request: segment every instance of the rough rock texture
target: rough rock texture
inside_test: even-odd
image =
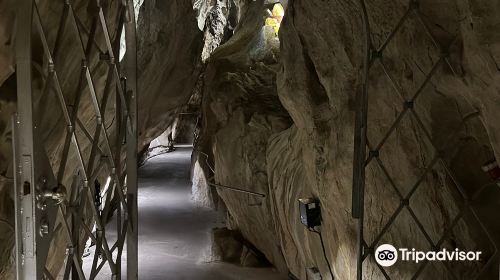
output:
[[[187,104],[195,86],[202,67],[200,55],[203,47],[203,35],[196,23],[196,16],[190,1],[179,0],[175,1],[159,1],[145,1],[141,8],[138,25],[138,29],[140,34],[138,46],[139,56],[139,82],[138,89],[141,93],[139,100],[139,131],[142,145],[146,145],[157,136],[162,133],[171,125],[178,113],[182,111],[182,106]]]
[[[249,2],[233,37],[212,54],[206,70],[203,106],[203,130],[197,146],[209,155],[210,162],[214,161],[215,171],[215,181],[220,184],[268,194],[268,180],[265,169],[267,140],[271,134],[284,130],[291,124],[290,119],[279,102],[275,82],[278,65],[271,52],[273,45],[267,41],[266,28],[262,28],[263,22],[263,2]],[[229,225],[240,231],[247,240],[258,247],[274,265],[280,267],[282,271],[287,271],[274,230],[270,200],[219,188],[217,190],[229,212]]]
[[[204,61],[209,58],[210,55],[222,42],[227,40],[232,34],[236,24],[237,18],[236,10],[237,6],[233,0],[222,0],[210,1],[196,0],[193,4],[196,11],[200,29],[204,29],[204,48],[202,54],[202,58]]]
[[[299,222],[297,198],[316,197],[321,200],[323,221],[322,230],[328,255],[337,279],[354,279],[356,254],[355,223],[351,216],[351,196],[355,95],[360,90],[363,59],[363,33],[359,1],[290,1],[280,32],[281,50],[279,55],[281,67],[272,67],[265,59],[255,59],[255,37],[260,31],[260,25],[251,21],[240,22],[233,37],[213,53],[207,68],[204,95],[204,131],[198,146],[209,154],[215,163],[215,182],[266,193],[267,197],[258,208],[245,202],[245,195],[222,189],[217,190],[227,207],[231,218],[229,222],[262,251],[279,269],[288,270],[305,280],[305,267],[318,267],[326,280],[330,278],[317,235],[307,231]],[[440,48],[454,42],[450,50],[450,63],[457,75],[444,67],[438,67],[435,76],[419,97],[414,107],[431,136],[429,141],[415,118],[407,115],[380,151],[380,157],[401,193],[406,195],[435,156],[430,141],[444,153],[443,159],[470,196],[490,179],[479,168],[487,161],[499,156],[498,108],[500,104],[498,59],[500,42],[496,32],[498,5],[490,4],[483,6],[477,1],[450,1],[419,1],[423,20],[437,40],[438,47],[433,46],[420,22],[412,15],[384,52],[384,62],[404,96],[398,96],[385,76],[380,65],[373,65],[370,77],[369,139],[372,146],[378,144],[402,108],[402,101],[411,97],[420,86],[440,54]],[[445,227],[451,224],[462,203],[441,163],[430,169],[409,204],[435,243],[439,240]],[[399,204],[399,200],[378,166],[372,163],[367,168],[365,239],[371,244]],[[442,244],[449,249],[457,248],[483,251],[483,259],[478,263],[453,263],[449,266],[459,279],[469,279],[483,266],[492,253],[492,247],[467,213]],[[367,3],[374,45],[379,47],[407,9],[407,3],[381,0]],[[430,247],[418,227],[405,209],[377,244],[392,243],[398,246],[426,250]],[[498,192],[491,192],[473,204],[498,245],[500,233],[493,213],[498,207]],[[442,265],[436,263],[428,266],[421,279],[453,279]],[[388,274],[395,279],[408,279],[416,269],[416,265],[404,264],[390,268]],[[384,279],[371,258],[365,263],[365,279]],[[256,21],[261,21],[262,2],[250,2],[246,14]],[[468,114],[477,110],[480,118],[471,118],[454,138],[448,139]],[[281,103],[287,111],[281,114],[281,105],[273,98],[276,87]],[[286,114],[291,116],[294,124],[288,128]],[[277,81],[269,78],[277,72]]]
[[[201,166],[199,161],[195,159],[192,169],[192,173],[191,177],[192,183],[191,195],[191,199],[197,207],[212,208],[216,207],[215,206],[212,197],[212,193],[208,184],[207,179],[205,175],[205,172]]]
[[[11,0],[4,0],[0,2],[1,11],[0,12],[0,54],[0,65],[2,65],[0,72],[0,85],[4,83],[7,79],[14,71],[14,59],[13,46],[14,42],[12,33],[15,15],[14,6],[15,1]]]
[[[140,153],[140,159],[139,161],[141,165],[151,158],[167,152],[170,152],[174,150],[176,145],[192,145],[193,143],[195,126],[198,119],[196,114],[188,113],[190,114],[180,113],[162,134],[152,140],[144,147]]]
[[[218,256],[217,260],[236,264],[247,267],[257,267],[268,266],[269,264],[265,257],[259,252],[254,249],[247,246],[253,246],[243,239],[240,233],[236,231],[229,230],[226,228],[214,228],[212,231],[212,240],[213,244],[212,251],[214,256]]]

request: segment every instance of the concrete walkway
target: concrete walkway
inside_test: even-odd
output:
[[[195,207],[191,201],[190,163],[191,147],[180,147],[174,152],[155,157],[150,160],[139,169],[139,193],[138,197],[139,217],[139,279],[144,280],[248,280],[252,279],[265,280],[277,280],[282,279],[277,272],[270,268],[244,268],[230,264],[209,262],[211,249],[210,232],[211,228],[223,225],[215,212],[210,210]],[[124,252],[123,265],[126,266],[126,256]],[[101,279],[109,279],[105,276]]]

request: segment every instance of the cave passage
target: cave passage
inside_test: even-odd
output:
[[[180,145],[172,152],[158,155],[150,159],[139,169],[139,193],[138,197],[139,217],[139,279],[158,280],[170,279],[241,280],[251,279],[276,280],[282,279],[270,268],[248,268],[220,262],[213,262],[211,234],[212,227],[224,227],[223,214],[212,209],[196,207],[191,198],[190,165],[192,146],[188,145]],[[107,234],[113,243],[116,235],[115,223],[111,222]],[[110,279],[111,273],[103,271],[96,279]],[[86,257],[83,265],[91,267],[92,257]],[[126,265],[125,257],[121,264]]]

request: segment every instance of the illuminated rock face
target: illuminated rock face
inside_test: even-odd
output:
[[[167,2],[159,0],[155,1],[146,1],[141,8],[138,24],[139,34],[140,34],[138,47],[139,55],[139,89],[141,93],[139,101],[139,129],[141,145],[145,145],[166,130],[172,123],[177,115],[188,102],[201,72],[202,66],[200,55],[203,47],[203,35],[196,23],[196,16],[190,1],[175,1]]]
[[[279,268],[305,279],[305,268],[318,266],[323,277],[329,277],[318,236],[307,231],[299,221],[298,198],[319,197],[322,208],[323,224],[322,229],[328,256],[337,279],[355,279],[356,225],[351,215],[351,199],[355,97],[361,86],[361,71],[363,63],[363,37],[360,7],[358,1],[290,1],[279,32],[281,44],[278,63],[251,56],[262,49],[255,31],[260,32],[262,26],[248,19],[243,27],[239,27],[232,39],[214,52],[207,68],[203,106],[205,123],[203,138],[198,145],[214,158],[215,180],[222,184],[249,189],[267,194],[261,206],[251,206],[242,194],[217,189],[230,214],[229,223],[260,249]],[[456,76],[441,66],[416,103],[416,109],[436,146],[444,151],[444,161],[470,195],[489,180],[481,170],[482,164],[500,155],[499,124],[494,119],[500,106],[498,61],[500,42],[495,30],[497,7],[482,7],[476,0],[463,3],[421,1],[420,7],[431,32],[444,47],[457,33],[457,39],[451,50],[450,63],[457,72]],[[401,29],[384,53],[384,61],[407,99],[415,93],[438,58],[439,50],[435,49],[418,21],[412,18]],[[380,151],[380,157],[400,191],[406,195],[433,159],[434,153],[423,131],[415,119],[405,118]],[[459,211],[460,199],[442,165],[436,165],[431,169],[410,201],[410,205],[433,241],[437,242]],[[399,205],[399,200],[378,165],[370,164],[367,168],[365,238],[370,244]],[[368,137],[377,145],[402,108],[402,98],[396,94],[377,64],[371,71],[369,124]],[[374,43],[380,45],[397,23],[406,9],[405,5],[382,0],[369,2],[368,8]],[[378,244],[386,242],[404,247],[429,249],[429,245],[408,211],[404,210]],[[446,248],[481,248],[490,257],[493,250],[468,214],[442,243]],[[496,199],[480,198],[475,206],[481,205],[479,216],[498,240],[499,228],[492,214],[498,207],[498,193]],[[417,266],[409,264],[392,267],[388,273],[395,279],[407,279],[416,271]],[[460,263],[451,267],[461,279],[468,279],[482,264]],[[448,279],[446,269],[438,264],[432,264],[423,271],[422,278]],[[480,110],[480,117],[471,119],[455,138],[448,140],[467,113]],[[384,279],[371,260],[367,259],[365,274],[370,279]],[[251,17],[258,13],[249,5],[247,12]],[[281,104],[273,103],[275,89]],[[445,7],[454,7],[451,14]]]

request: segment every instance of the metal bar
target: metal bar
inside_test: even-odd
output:
[[[104,119],[100,105],[97,99],[96,91],[92,76],[88,67],[85,64],[85,75],[87,82],[90,94],[96,115],[97,123],[97,131],[100,127],[103,132],[109,158],[108,159],[110,163],[112,170],[114,167],[114,162],[112,153],[110,147],[107,133],[104,127],[101,127]],[[70,15],[75,31],[78,35],[77,37],[82,54],[85,55],[85,49],[81,35],[79,29],[74,11],[72,6],[70,4],[69,9]],[[99,141],[98,137],[94,137],[94,141]],[[93,162],[93,158],[89,159],[89,163]],[[84,64],[86,63],[85,59]]]
[[[93,234],[91,230],[85,222],[86,221],[82,219],[81,222],[83,230],[87,233],[93,242],[97,243],[97,239]]]
[[[205,162],[207,166],[212,172],[213,173],[215,174],[215,168],[213,168],[209,162],[209,158],[208,154],[205,153],[199,149],[194,148],[196,149],[193,150],[198,152],[205,157]]]
[[[127,129],[127,134],[126,138],[127,148],[126,152],[127,156],[126,162],[127,182],[127,202],[128,210],[127,251],[127,280],[138,280],[138,218],[137,195],[137,156],[138,152],[137,133],[137,109],[138,103],[137,80],[137,59],[136,22],[133,0],[127,0],[127,20],[125,24],[126,50],[126,58],[125,70],[127,77],[127,91],[129,98],[128,115],[125,111],[125,117],[128,117],[130,129]],[[124,102],[124,109],[127,110],[127,104]]]
[[[382,229],[373,241],[370,246],[371,247],[373,248],[380,240],[383,236],[388,230],[392,224],[396,219],[404,208],[404,205],[401,201],[398,207],[393,213]]]
[[[68,138],[71,134],[71,138],[76,150],[80,165],[81,170],[85,178],[88,179],[87,172],[83,163],[83,159],[79,143],[74,132],[74,123],[70,117],[69,113],[58,77],[57,72],[54,68],[54,62],[47,42],[45,33],[43,28],[39,11],[37,6],[35,3],[34,8],[34,14],[35,22],[42,44],[46,57],[49,62],[49,72],[54,82],[56,93],[56,97],[58,98],[62,112],[68,128]],[[63,159],[60,166],[65,166],[67,158],[67,153],[63,153]],[[58,177],[61,176],[64,171],[64,167],[59,173]]]
[[[422,224],[417,217],[412,208],[408,205],[406,205],[406,208],[415,222],[417,226],[420,230],[424,236],[425,238],[432,247],[431,248],[435,247],[436,245],[430,236],[428,232],[427,232]]]
[[[383,58],[381,58],[378,60],[384,73],[389,80],[391,84],[395,90],[402,99],[401,101],[403,102],[405,101],[405,97],[403,93],[403,91],[401,87],[396,81],[393,76],[389,73],[385,64],[383,61]]]
[[[49,64],[49,72],[53,72],[53,77],[55,84],[56,91],[58,100],[59,100],[62,112],[67,125],[70,125],[71,121],[64,98],[57,75],[57,73],[54,68],[54,62],[51,54],[48,45],[46,37],[41,21],[40,15],[38,9],[36,5],[34,5],[34,12],[35,24],[38,30],[39,36],[41,40],[44,52]]]
[[[137,233],[137,218],[133,226],[128,219],[129,211],[133,211],[137,217],[137,204],[133,207],[128,207],[126,200],[132,201],[131,196],[126,198],[123,192],[124,181],[119,178],[121,166],[121,147],[117,147],[116,151],[111,150],[110,140],[107,130],[103,124],[107,101],[115,82],[118,104],[124,104],[125,110],[121,110],[117,105],[117,119],[124,113],[130,119],[127,123],[130,132],[127,136],[128,144],[133,143],[134,154],[132,159],[136,162],[137,146],[136,123],[128,116],[127,103],[136,105],[135,72],[135,20],[129,21],[128,26],[133,28],[133,37],[127,36],[129,42],[132,37],[134,46],[129,48],[128,56],[133,57],[134,68],[126,72],[134,76],[129,81],[133,86],[131,92],[126,92],[120,83],[120,72],[114,56],[119,50],[120,34],[123,27],[124,7],[122,9],[115,34],[115,52],[111,50],[111,42],[104,12],[99,7],[99,14],[94,16],[89,32],[76,15],[70,1],[65,1],[56,34],[54,48],[52,53],[36,3],[32,0],[23,0],[18,4],[17,25],[16,50],[18,92],[18,120],[14,121],[14,158],[16,169],[15,188],[16,196],[16,245],[17,279],[22,280],[32,279],[53,278],[46,270],[45,260],[53,234],[44,238],[39,236],[38,231],[40,222],[39,213],[47,214],[36,207],[36,186],[41,174],[52,174],[50,184],[63,181],[70,146],[74,146],[82,179],[79,183],[84,185],[82,193],[76,191],[77,186],[73,183],[70,204],[71,209],[68,215],[62,205],[57,206],[62,221],[59,225],[68,243],[63,275],[66,280],[72,275],[73,279],[86,279],[82,267],[79,247],[82,228],[89,233],[94,242],[103,244],[97,249],[103,252],[105,260],[91,270],[91,278],[96,276],[104,264],[108,263],[114,276],[121,277],[121,254],[126,233],[131,229]],[[32,97],[31,54],[32,50],[31,41],[33,25],[37,30],[48,66],[48,77],[43,83],[43,93],[53,87],[59,105],[67,128],[59,169],[57,182],[55,179],[41,142],[37,143],[35,119],[32,114],[36,112]],[[119,252],[116,265],[107,242],[104,219],[92,203],[91,210],[98,229],[99,237],[94,237],[82,218],[87,199],[92,200],[94,194],[88,184],[100,174],[101,159],[104,155],[107,159],[114,187],[125,211],[124,225],[119,230],[119,237],[116,243]],[[76,86],[71,113],[67,104],[55,65],[53,56],[61,52],[61,44],[67,31],[66,24],[72,25],[76,36],[76,41],[82,54],[82,67],[80,71],[80,80]],[[102,104],[99,104],[95,86],[88,63],[96,56],[102,53],[96,41],[97,20],[102,23],[104,37],[112,63],[109,63],[109,72]],[[89,86],[90,97],[95,110],[97,120],[96,137],[93,138],[78,117],[79,104],[86,86]],[[92,150],[89,163],[85,164],[81,147],[76,134],[77,124],[92,144]],[[134,172],[128,172],[127,185],[133,188]],[[110,202],[112,196],[108,195],[106,213],[112,210]],[[123,136],[121,130],[116,129],[117,144]],[[130,0],[128,13],[134,17],[133,4]],[[99,146],[99,139],[104,142],[106,151],[104,153]],[[85,44],[81,32],[85,32],[87,36]],[[92,52],[94,45],[101,53]],[[101,155],[97,163],[93,162],[98,154]],[[122,214],[120,210],[118,220],[122,223]],[[127,168],[134,168],[132,164],[127,163]],[[129,102],[125,99],[130,94]],[[42,103],[44,109],[48,104]],[[135,106],[134,119],[137,110]]]
[[[256,196],[263,197],[263,198],[267,196],[266,195],[261,193],[251,191],[229,186],[209,182],[208,185],[220,188],[222,188],[230,190],[237,192],[245,193]]]
[[[116,215],[117,219],[116,220],[117,224],[116,222],[117,239],[114,245],[118,243],[118,250],[116,259],[117,259],[116,263],[117,267],[117,273],[116,278],[121,279],[121,272],[122,264],[121,260],[123,252],[123,246],[121,246],[121,240],[125,237],[127,228],[127,226],[122,226],[122,209],[121,205],[117,207]],[[115,249],[111,249],[112,253]],[[125,232],[123,232],[123,229],[125,229]]]
[[[66,214],[63,208],[59,204],[58,210],[62,218],[61,220],[62,222],[62,227],[66,235],[66,237],[68,241],[68,251],[69,249],[68,255],[69,253],[68,258],[67,269],[71,267],[73,263],[74,265],[75,263],[75,269],[77,270],[77,274],[80,275],[80,279],[85,279],[85,278],[82,271],[81,270],[81,266],[78,260],[75,255],[75,248],[71,231],[71,229],[66,219]]]
[[[14,149],[16,174],[15,179],[16,240],[17,255],[16,260],[17,267],[16,271],[17,279],[41,279],[45,263],[41,269],[37,259],[36,248],[36,236],[37,219],[35,205],[35,184],[36,170],[33,165],[35,164],[33,111],[32,89],[31,50],[32,42],[33,0],[28,0],[18,0],[16,42],[16,64],[17,86],[17,125],[15,139],[16,144]]]
[[[115,151],[114,149],[115,157],[115,172],[117,173],[116,180],[118,181],[117,185],[121,188],[124,184],[118,176],[121,173],[123,166],[121,159],[123,142],[124,142],[126,132],[123,128],[122,115],[122,104],[118,95],[119,94],[115,94],[115,113],[114,120],[116,120],[115,129]],[[123,241],[125,240],[128,227],[128,222],[126,217],[122,220],[122,208],[126,212],[129,210],[125,204],[119,204],[116,213],[116,223],[117,239],[111,250],[113,253],[117,245],[118,248],[117,257],[117,263],[116,261],[118,275],[116,275],[116,278],[121,279],[122,271],[122,263],[121,261],[123,253]],[[118,16],[117,31],[115,35],[114,46],[114,52],[119,54],[120,46],[120,41],[123,30],[123,26],[126,10],[126,6],[120,4],[120,12]],[[117,86],[122,86],[119,79],[115,84],[116,92],[118,90]],[[125,89],[126,85],[122,85]]]
[[[390,280],[391,279],[384,268],[377,263],[376,264],[376,265],[382,273],[384,277],[386,280]]]
[[[63,11],[59,24],[59,28],[58,29],[54,46],[52,53],[55,58],[57,58],[58,53],[61,46],[61,42],[64,35],[65,27],[66,29],[66,24],[68,13],[68,6],[64,4]]]
[[[90,33],[90,32],[81,21],[77,16],[76,18],[77,24],[80,28],[80,29],[84,34],[89,35]],[[93,44],[99,52],[101,54],[105,53],[104,52],[101,48],[97,42],[95,38],[92,41]],[[70,5],[65,5],[68,6]]]
[[[95,278],[97,275],[101,270],[107,262],[105,258],[104,260],[102,260],[100,264],[99,264],[95,270],[95,273],[94,271],[93,276],[91,275],[92,276],[88,279],[95,279]]]
[[[85,126],[79,118],[77,118],[77,125],[79,126],[83,133],[86,137],[91,143],[94,143],[94,140]],[[101,148],[97,146],[97,148],[96,148],[99,153],[99,154],[104,156],[106,154],[100,149]],[[88,170],[90,170],[88,166],[87,169]]]
[[[103,34],[105,39],[106,46],[108,51],[108,54],[112,63],[115,63],[115,59],[112,46],[110,37],[104,13],[102,7],[103,6],[99,6],[98,16],[103,30]]]
[[[372,45],[369,19],[364,0],[359,0],[362,12],[364,40],[364,54],[362,80],[362,89],[358,93],[356,97],[357,103],[355,123],[354,142],[353,175],[352,202],[352,214],[353,218],[357,219],[357,251],[356,276],[358,280],[362,280],[363,264],[363,260],[364,236],[363,232],[364,214],[364,200],[365,178],[365,167],[366,151],[368,107],[368,82]]]
[[[64,146],[62,159],[58,175],[58,182],[62,181],[63,176],[68,156],[71,133],[73,133],[75,128],[75,122],[78,117],[78,111],[85,84],[83,83],[84,77],[84,70],[86,66],[84,62],[82,62],[82,70],[81,68],[78,84],[76,88],[75,96],[75,100],[73,103],[73,108],[71,116],[71,123],[68,127],[68,132],[66,136],[66,141]],[[93,40],[95,36],[96,24],[96,20],[94,17],[91,30],[87,43],[85,59],[87,59],[90,55],[92,45],[90,40]],[[64,5],[64,11],[67,17],[68,8],[67,5]],[[91,170],[88,171],[91,172]]]
[[[71,254],[69,249],[67,247],[66,251],[64,263],[63,268],[64,266],[64,271],[63,278],[64,280],[69,279],[73,262],[72,261],[72,254]]]
[[[362,193],[364,189],[364,170],[366,154],[366,132],[367,114],[368,90],[367,84],[368,80],[368,66],[370,58],[371,41],[370,37],[368,17],[366,11],[364,0],[359,0],[363,11],[363,20],[365,37],[364,40],[364,66],[362,80],[362,88],[357,95],[357,104],[355,124],[354,146],[353,175],[352,211],[352,216],[358,220],[362,214]]]
[[[104,35],[110,61],[110,65],[113,69],[113,72],[115,76],[116,81],[120,81],[121,78],[116,64],[117,63],[113,48],[109,34],[107,24],[102,7],[99,7],[99,17],[102,29]],[[131,117],[129,112],[130,108],[126,100],[125,91],[119,82],[117,82],[118,93],[120,97],[124,107],[124,115],[129,121],[127,124],[127,129],[132,130],[133,129],[132,125],[133,121]],[[132,20],[135,23],[135,13],[130,15],[130,8],[128,11],[129,22],[127,24],[128,26]],[[131,9],[133,13],[133,2]],[[136,46],[136,43],[133,43],[134,47]],[[134,53],[136,52],[136,48],[134,48]],[[129,133],[134,133],[131,131],[129,131]],[[135,30],[135,24],[133,29]]]
[[[100,134],[102,130],[101,130],[100,126],[103,125],[103,121],[99,123],[98,123],[95,130],[90,154],[87,166],[89,170],[92,170],[94,166],[95,156],[97,149],[100,149],[99,144],[99,140]],[[108,73],[106,83],[104,88],[104,92],[101,105],[102,106],[101,110],[104,111],[108,101],[108,98],[110,94],[110,88],[112,83],[111,80],[112,79],[111,70],[109,70]],[[102,154],[105,155],[104,151]]]
[[[77,115],[78,111],[78,103],[79,103],[82,91],[78,91],[77,94],[76,100],[74,104],[72,116],[71,121],[72,125],[67,126],[67,131],[64,145],[63,147],[62,158],[57,177],[58,182],[61,182],[64,176],[65,169],[70,147],[72,135],[75,126],[74,125],[74,120]],[[79,87],[80,89],[83,78],[81,73],[80,78],[78,84],[78,89]]]
[[[107,222],[107,218],[109,213],[111,203],[111,195],[116,185],[114,182],[114,179],[111,179],[109,184],[110,188],[108,186],[108,190],[106,194],[105,203],[104,209],[103,209],[101,214],[101,218],[104,224],[108,223]],[[92,265],[91,274],[92,276],[95,270],[96,272],[96,268],[98,260],[98,255],[101,251],[101,246],[102,236],[100,231],[99,231],[95,242],[96,244],[96,251],[95,251],[93,260]]]
[[[422,83],[413,96],[410,101],[415,102],[418,97],[423,91],[426,87],[431,79],[439,68],[439,67],[444,60],[444,58],[445,57],[441,56],[431,69],[431,70],[427,75]]]
[[[115,143],[114,141],[115,148],[113,152],[115,161],[115,173],[120,174],[124,165],[121,160],[122,153],[122,149],[125,137],[125,130],[123,129],[122,114],[122,104],[118,95],[119,94],[115,94],[115,113],[114,120],[116,120],[115,129]],[[115,52],[119,52],[120,46],[120,40],[122,32],[124,32],[123,27],[124,19],[125,17],[126,7],[120,4],[120,12],[118,18],[118,29],[115,35],[114,48]],[[121,87],[122,85],[120,79],[114,84],[115,88],[115,93],[117,92],[119,83]],[[124,185],[124,181],[123,183],[118,176],[116,179],[120,188]],[[110,67],[109,75],[112,76],[111,69]],[[118,218],[121,213],[117,213],[117,218]],[[119,206],[117,210],[122,210]],[[124,208],[125,212],[129,209]],[[103,125],[104,131],[106,131],[106,129]],[[118,234],[120,233],[118,230]]]
[[[380,150],[386,142],[389,137],[391,136],[394,131],[398,126],[403,118],[406,114],[408,110],[408,107],[405,106],[401,112],[399,114],[396,120],[395,121],[384,136],[377,145],[375,149],[375,151],[380,151]],[[371,161],[372,157],[369,157],[366,162],[367,165],[370,161]]]
[[[105,229],[99,214],[96,207],[93,203],[90,203],[91,207],[90,207],[96,223],[96,227],[98,231],[100,231],[104,233]],[[112,255],[109,249],[106,239],[105,235],[103,233],[102,239],[103,239],[102,243],[103,245],[102,247],[105,254],[108,259],[108,260],[112,260]],[[87,198],[90,202],[93,201],[95,194],[91,188],[87,186],[84,190],[87,196]],[[115,266],[113,262],[112,261],[108,261],[112,273],[115,273]]]
[[[410,14],[413,9],[412,7],[409,7],[399,21],[396,26],[392,31],[378,50],[378,52],[382,52],[386,49],[387,45],[391,42],[395,35],[400,29],[406,21]]]
[[[65,3],[68,7],[68,12],[70,19],[72,25],[75,32],[75,34],[77,38],[77,42],[76,42],[82,54],[85,54],[85,48],[80,30],[80,26],[78,23],[77,17],[75,13],[74,9],[69,0]]]
[[[46,279],[51,280],[55,280],[55,279],[47,268],[45,266],[44,271],[44,277],[46,277]]]
[[[495,249],[494,253],[473,279],[482,279],[487,268],[493,264],[498,251],[491,234],[482,222],[475,210],[470,204],[476,198],[476,193],[470,198],[464,190],[448,165],[442,158],[443,151],[437,148],[429,131],[425,126],[423,120],[413,108],[414,104],[427,86],[440,68],[442,63],[449,67],[454,76],[456,74],[448,58],[449,49],[457,41],[457,35],[447,47],[442,47],[433,35],[429,26],[425,22],[419,10],[420,0],[410,0],[409,6],[403,15],[379,48],[375,50],[371,44],[371,33],[365,0],[360,0],[364,30],[365,42],[362,89],[357,96],[357,104],[354,145],[353,188],[352,200],[353,208],[353,217],[359,220],[357,231],[358,235],[357,276],[358,280],[364,279],[363,270],[363,262],[367,256],[373,255],[373,248],[387,232],[390,226],[394,224],[396,218],[404,208],[408,209],[412,222],[417,226],[433,249],[438,248],[445,242],[448,235],[452,233],[459,220],[464,217],[465,209],[470,211],[473,220],[478,223],[482,232],[486,234],[489,242]],[[384,51],[408,19],[413,11],[416,15],[416,23],[421,23],[426,34],[430,39],[433,46],[441,51],[439,58],[435,63],[430,62],[432,67],[416,90],[409,98],[403,95],[404,91],[387,69],[382,57]],[[427,139],[434,150],[435,154],[425,169],[423,173],[412,186],[408,193],[403,197],[378,155],[379,151],[396,129],[401,126],[402,119],[409,110],[416,122],[411,124],[416,128],[420,127],[423,131],[423,139],[415,135],[416,141],[423,141]],[[410,200],[425,178],[439,160],[444,167],[445,173],[454,185],[453,191],[457,191],[463,200],[464,204],[458,215],[454,217],[450,225],[445,225],[444,232],[436,244],[409,205]],[[382,68],[383,72],[404,102],[404,106],[388,130],[384,132],[383,137],[374,149],[370,146],[369,141],[366,137],[366,118],[362,118],[368,111],[362,102],[368,99],[367,88],[371,64],[378,59]],[[366,243],[363,236],[364,203],[363,199],[365,179],[365,171],[372,159],[376,159],[376,161],[392,187],[400,199],[399,206],[391,216],[389,220],[377,234],[375,239],[369,247]],[[423,262],[411,279],[417,279],[428,263]],[[450,278],[457,279],[456,275],[449,265],[444,264]],[[469,119],[480,115],[476,112],[466,116],[461,123],[461,128]],[[385,269],[379,265],[375,264],[380,270],[386,279],[390,279]],[[448,137],[452,139],[459,135],[460,128]],[[367,146],[371,152],[369,156],[365,161],[365,153]],[[371,249],[364,252],[365,247]]]

